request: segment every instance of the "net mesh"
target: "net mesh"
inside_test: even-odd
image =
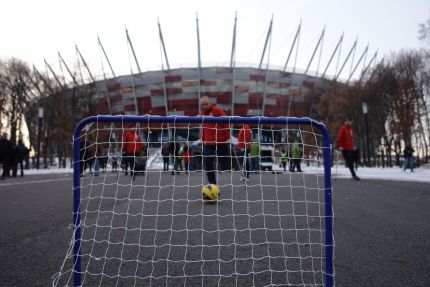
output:
[[[326,234],[324,182],[322,163],[321,134],[310,125],[250,125],[252,136],[251,142],[241,149],[240,125],[227,125],[230,136],[226,153],[215,153],[215,162],[212,166],[220,196],[216,204],[207,204],[202,198],[202,186],[208,184],[207,149],[199,138],[203,128],[197,124],[158,124],[143,122],[130,124],[122,123],[94,123],[85,127],[81,133],[80,158],[81,171],[80,184],[80,223],[75,225],[74,233],[79,226],[81,234],[80,256],[81,264],[81,286],[325,286],[326,264],[325,238]],[[54,277],[53,286],[74,286],[73,235],[70,246],[60,270]],[[130,131],[133,136],[131,141],[126,135]]]

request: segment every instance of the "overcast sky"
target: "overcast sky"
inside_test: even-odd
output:
[[[124,27],[128,28],[142,71],[161,69],[161,58],[157,18],[160,22],[171,67],[197,64],[196,13],[199,19],[202,62],[206,65],[218,63],[228,64],[230,57],[235,13],[237,12],[237,44],[236,63],[259,63],[270,21],[273,15],[273,29],[269,62],[273,65],[284,67],[298,24],[302,20],[302,26],[297,67],[302,69],[306,68],[322,30],[326,26],[320,69],[321,74],[340,37],[344,33],[341,61],[346,57],[354,42],[358,38],[355,62],[369,43],[368,62],[377,50],[379,59],[393,52],[424,47],[417,38],[419,24],[430,18],[430,0],[424,0],[277,0],[224,0],[210,1],[172,0],[138,1],[124,0],[120,1],[78,0],[71,1],[53,0],[14,0],[1,3],[2,14],[0,18],[1,39],[0,58],[17,57],[35,65],[39,69],[45,72],[44,58],[59,72],[58,51],[70,66],[76,63],[75,43],[79,48],[94,74],[101,75],[101,55],[97,40],[98,34],[110,59],[116,74],[126,74],[130,72],[129,52]],[[318,54],[310,69],[316,71],[318,67]],[[345,67],[345,74],[351,70],[351,63]],[[335,73],[335,62],[328,72]],[[134,61],[131,68],[136,71]]]

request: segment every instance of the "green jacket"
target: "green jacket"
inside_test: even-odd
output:
[[[288,160],[288,156],[287,152],[281,152],[281,163],[286,163]]]
[[[260,144],[257,142],[253,142],[251,143],[251,147],[250,156],[252,157],[256,157],[260,155]]]
[[[298,144],[299,143],[294,143],[292,147],[291,153],[292,157],[293,158],[297,159],[301,157],[301,150]]]

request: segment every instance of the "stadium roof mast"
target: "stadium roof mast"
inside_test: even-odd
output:
[[[196,13],[196,28],[197,44],[197,48],[198,66],[197,70],[198,82],[198,110],[200,113],[201,107],[200,101],[201,97],[201,54],[200,45],[199,26],[198,13]]]
[[[78,48],[78,47],[75,43],[76,51],[81,59],[93,83],[94,81],[95,83],[95,80],[86,62],[79,49]],[[80,64],[78,60],[79,70],[80,68]],[[83,82],[83,79],[81,76],[82,80]],[[81,74],[82,76],[82,73]]]
[[[97,35],[99,47],[99,51],[104,54],[106,60],[109,66],[111,71],[114,78],[116,78],[115,72],[114,72],[103,46],[99,37]],[[112,112],[110,98],[108,90],[107,92],[107,102],[108,106],[109,114],[112,115]],[[106,75],[103,62],[103,59],[100,53],[101,63],[101,69],[102,67],[103,76],[105,84],[106,84]],[[123,105],[123,100],[122,103]]]
[[[132,42],[128,32],[128,30],[125,26],[126,37],[127,37],[128,44],[131,49],[136,65],[139,73],[140,75],[141,71],[140,66],[138,61],[137,58]]]
[[[325,32],[325,28],[326,28],[324,25],[324,29],[323,29],[320,37],[314,50],[310,60],[306,69],[304,73],[305,75],[307,74],[309,69],[311,65],[318,48],[320,48],[319,47],[321,43],[321,50],[322,48],[322,44]],[[318,75],[319,63],[318,66],[316,74],[316,78]],[[320,52],[320,56],[321,58],[321,54]]]
[[[167,93],[165,75],[164,63],[163,58],[163,51],[164,53],[165,59],[168,71],[169,69],[170,71],[170,66],[168,62],[166,51],[162,34],[161,27],[159,20],[160,19],[157,19],[158,23],[159,34],[161,59],[162,71],[163,75],[162,76],[163,85],[163,89],[165,105],[165,112],[167,117],[169,114],[168,108]],[[169,135],[169,139],[171,136],[171,131],[169,127],[168,131]]]
[[[78,67],[80,72],[82,84],[84,84],[84,82],[81,67],[80,63],[79,58],[80,57],[90,77],[92,82],[95,83],[96,81],[91,72],[83,56],[78,48],[77,44],[75,44],[75,47],[77,55],[79,55],[79,57],[77,57],[78,61]],[[97,102],[99,101],[99,96],[96,92]],[[90,113],[92,104],[91,99],[90,101]],[[92,93],[92,88],[91,91]],[[91,86],[90,87],[91,89]]]
[[[64,88],[63,82],[62,84],[61,82],[56,74],[46,60],[45,58],[44,60],[45,64],[45,68],[48,68],[49,70],[53,75],[56,81],[63,90]],[[47,74],[49,74],[48,71]]]
[[[101,50],[108,64],[112,74],[115,79],[116,77],[116,75],[113,69],[109,59],[102,44],[99,35],[98,38],[97,36],[98,40],[99,47]],[[102,62],[102,67],[103,65],[103,60]]]
[[[231,116],[234,116],[235,92],[235,87],[236,71],[235,67],[236,53],[236,37],[237,17],[237,12],[236,10],[235,17],[233,31],[232,47],[230,61],[230,69],[232,69],[232,93],[231,112]]]
[[[359,82],[361,82],[363,77],[367,71],[370,67],[370,66],[375,59],[376,59],[378,51],[376,51],[374,55],[371,59],[368,64],[365,68],[366,69],[362,70],[361,75],[359,79]]]
[[[169,63],[167,55],[164,41],[162,33],[161,28],[160,22],[158,20],[159,35],[161,46],[162,44],[162,48],[164,55],[165,59],[167,68],[167,70],[170,70],[171,69]]]
[[[366,48],[363,52],[360,57],[355,66],[350,73],[350,74],[348,78],[347,83],[348,85],[352,77],[358,66],[361,62],[365,56],[366,55],[367,55],[369,45],[368,44]]]
[[[268,50],[267,59],[265,73],[265,79],[263,93],[262,111],[261,115],[264,116],[265,114],[265,106],[267,91],[268,71],[269,67],[270,55],[271,41],[272,37],[271,36],[272,32],[273,20],[273,14],[272,17],[266,39],[259,67],[260,71],[267,46],[268,44],[269,46]]]
[[[75,87],[79,88],[76,78],[72,73],[68,66],[62,57],[59,51],[58,54],[60,61],[60,67],[62,67],[61,62],[64,64],[68,73],[72,79],[75,86]],[[74,124],[76,121],[76,103],[75,94],[73,91],[72,96],[72,117]]]
[[[329,67],[338,49],[340,54],[340,51],[339,47],[341,47],[344,35],[343,32],[332,54],[321,77],[324,78]]]
[[[297,53],[298,49],[299,37],[301,29],[301,19],[297,29],[294,39],[289,52],[283,71],[285,72],[291,56],[293,50],[297,42],[296,52],[296,56],[295,58],[297,61]],[[293,70],[293,74],[295,72],[295,68],[296,62],[295,62]]]
[[[358,40],[357,38],[353,45],[347,56],[340,69],[336,75],[334,79],[336,82],[338,79],[338,78],[340,75],[346,63],[351,55],[354,50],[355,52],[356,45]]]
[[[134,74],[131,62],[130,53],[130,47],[133,53],[139,73],[141,73],[139,65],[130,39],[127,28],[125,27],[126,36],[128,44],[127,42],[127,44],[129,60],[130,71],[132,82],[131,81],[133,92],[133,98],[135,111],[135,115],[139,115],[139,111],[137,103],[136,92],[135,82],[134,78]]]

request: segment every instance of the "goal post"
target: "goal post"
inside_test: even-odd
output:
[[[334,253],[330,139],[325,125],[309,118],[271,117],[248,117],[124,116],[92,116],[83,120],[76,126],[73,137],[73,233],[69,248],[59,272],[54,275],[53,286],[311,286],[334,286]],[[204,124],[219,129],[223,127],[229,130],[231,137],[228,141],[227,168],[216,167],[215,173],[220,194],[217,204],[204,204],[200,188],[208,183],[205,148],[199,137]],[[250,180],[242,181],[244,170],[243,157],[237,149],[237,134],[243,124],[249,124],[254,136],[252,140],[259,148],[258,155],[244,154],[259,160],[258,168],[249,170]],[[176,164],[185,159],[184,149],[190,150],[190,168],[181,172]],[[90,169],[103,160],[107,162],[104,173],[93,173],[85,168],[88,161]],[[132,156],[124,154],[125,146],[130,141],[124,134],[133,129]],[[163,152],[164,145],[171,148],[166,173]],[[291,170],[297,162],[302,164],[302,173]],[[216,152],[217,162],[224,157]],[[141,158],[144,163],[138,169]]]

